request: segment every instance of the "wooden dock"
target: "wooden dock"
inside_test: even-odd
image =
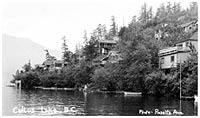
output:
[[[124,95],[127,96],[141,96],[142,94],[142,92],[124,92]]]

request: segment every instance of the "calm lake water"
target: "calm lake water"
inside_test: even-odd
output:
[[[185,116],[192,115],[197,115],[197,105],[194,104],[194,101],[182,101],[172,98],[160,98],[143,96],[139,96],[135,97],[127,96],[126,97],[122,94],[116,94],[94,93],[90,93],[84,94],[83,92],[73,91],[67,91],[45,90],[21,90],[14,88],[9,87],[5,87],[3,91],[3,115],[7,115],[11,116],[16,115],[90,115],[88,116],[95,115],[104,115],[125,116],[129,115],[133,116],[140,115],[159,115],[164,113],[164,115],[181,115],[182,112]]]

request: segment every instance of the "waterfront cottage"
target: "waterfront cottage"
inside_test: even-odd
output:
[[[198,50],[198,32],[195,32],[192,36],[192,37],[183,41],[179,42],[173,47],[169,47],[159,50],[158,57],[159,55],[159,65],[160,69],[162,69],[169,70],[169,69],[177,67],[178,64],[181,63],[182,63],[187,60],[190,55],[189,56],[189,51],[190,53],[192,48],[196,50],[197,52]]]
[[[66,66],[67,66],[68,62],[64,62],[63,60],[47,60],[43,62],[43,64],[45,68],[45,69],[49,69],[51,71],[55,70],[59,70]]]

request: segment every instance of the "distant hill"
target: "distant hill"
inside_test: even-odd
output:
[[[5,83],[6,83],[12,79],[12,74],[14,74],[15,73],[17,69],[22,69],[22,66],[30,60],[31,61],[31,65],[34,66],[36,64],[41,64],[45,59],[45,54],[44,49],[46,49],[45,47],[30,40],[31,39],[24,38],[20,38],[12,36],[5,34],[3,34],[2,37],[2,69],[3,79]],[[62,53],[56,50],[52,50],[48,49],[51,55],[55,56],[58,59],[60,59]]]

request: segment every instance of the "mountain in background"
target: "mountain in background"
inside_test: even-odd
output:
[[[42,63],[45,59],[46,52],[43,50],[47,49],[43,46],[34,42],[29,39],[25,38],[20,38],[5,34],[3,34],[2,37],[2,67],[3,83],[7,83],[13,78],[12,75],[15,74],[15,73],[17,69],[21,70],[23,65],[29,61],[29,59],[33,68],[35,64],[42,64]],[[50,53],[51,55],[56,57],[58,59],[62,58],[61,57],[61,52],[54,50],[48,49]]]

